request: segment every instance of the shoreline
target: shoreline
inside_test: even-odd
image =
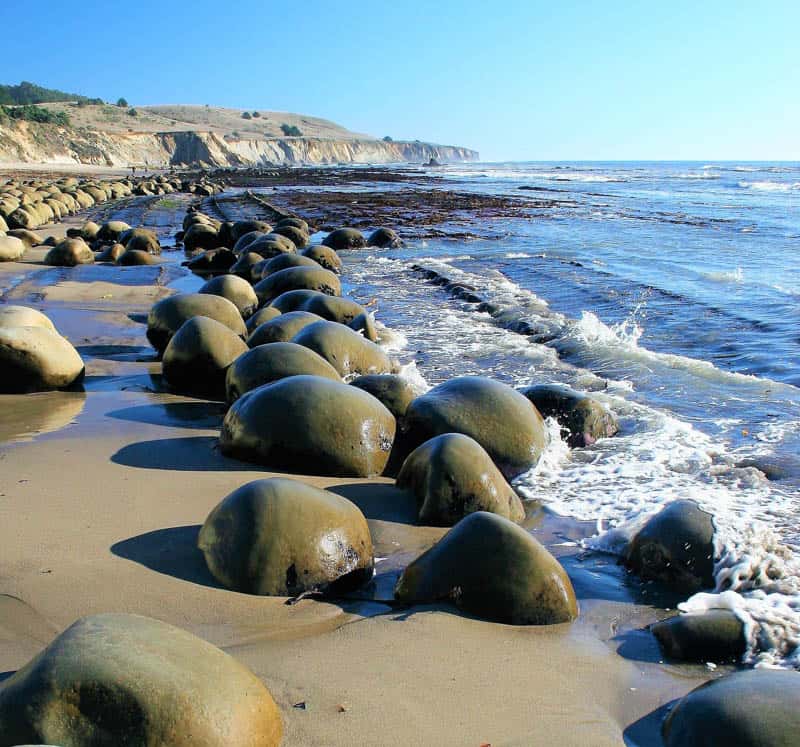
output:
[[[654,737],[653,712],[713,676],[705,666],[661,664],[653,639],[640,629],[667,613],[663,606],[646,604],[646,584],[635,589],[610,557],[591,552],[582,557],[563,542],[585,538],[591,527],[527,505],[526,525],[567,567],[581,603],[581,615],[574,624],[524,629],[477,620],[442,606],[416,607],[401,613],[375,601],[302,601],[288,608],[282,599],[250,596],[220,589],[209,575],[193,542],[199,524],[222,497],[246,481],[274,474],[221,456],[215,449],[221,406],[168,393],[159,384],[159,368],[137,319],[169,288],[153,281],[153,268],[91,268],[74,272],[42,268],[34,251],[25,262],[0,264],[1,300],[40,307],[83,354],[87,364],[85,396],[67,391],[20,397],[0,420],[0,459],[4,465],[1,541],[7,549],[0,568],[0,603],[5,609],[0,665],[6,674],[18,667],[77,617],[99,611],[126,611],[149,615],[190,630],[239,658],[262,677],[280,706],[286,729],[285,744],[407,744],[421,738],[443,744],[620,744]],[[292,475],[311,484],[338,489],[361,507],[369,521],[377,556],[408,561],[439,538],[445,530],[415,526],[413,508],[388,479],[344,480]],[[75,217],[37,232],[51,236],[84,221]],[[27,430],[38,416],[42,433],[10,442],[13,433]],[[137,204],[102,206],[110,214]],[[179,224],[185,205],[172,209]],[[44,285],[35,276],[50,273]],[[719,666],[713,677],[732,669]]]

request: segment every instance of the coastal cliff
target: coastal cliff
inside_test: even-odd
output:
[[[131,132],[107,131],[91,128],[77,128],[21,121],[11,122],[0,123],[0,163],[84,164],[121,167],[132,165],[205,165],[222,167],[279,164],[391,163],[402,162],[426,162],[432,158],[440,162],[452,162],[478,160],[478,152],[466,148],[439,145],[415,141],[388,141],[365,138],[331,138],[309,137],[261,138],[235,137],[219,133],[195,130],[170,132]]]

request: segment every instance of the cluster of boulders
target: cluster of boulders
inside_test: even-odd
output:
[[[37,310],[24,306],[0,305],[0,393],[27,393],[67,388],[83,380],[85,369],[81,357],[68,340],[60,335],[49,318]]]

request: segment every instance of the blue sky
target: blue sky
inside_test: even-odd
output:
[[[326,117],[359,132],[469,146],[478,149],[485,160],[613,159],[800,160],[800,58],[797,35],[800,24],[800,2],[682,2],[478,2],[473,0],[428,2],[347,2],[246,0],[177,2],[85,0],[71,3],[38,1],[34,28],[4,35],[1,82],[16,83],[23,79],[112,101],[123,95],[133,104],[188,103],[292,111]],[[0,6],[0,28],[19,28],[18,4],[6,0]]]

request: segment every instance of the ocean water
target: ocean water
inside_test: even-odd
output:
[[[688,599],[684,608],[732,607],[746,623],[750,644],[747,661],[760,666],[800,666],[800,187],[800,163],[509,163],[455,165],[427,171],[441,188],[554,201],[552,208],[532,210],[532,218],[477,223],[489,238],[474,241],[416,240],[397,250],[364,250],[346,253],[345,275],[351,295],[364,303],[376,300],[376,316],[396,333],[397,354],[421,386],[468,373],[491,376],[516,386],[555,381],[590,391],[620,416],[620,434],[584,449],[568,450],[552,423],[550,447],[537,467],[514,482],[522,496],[543,502],[560,514],[596,522],[597,534],[585,543],[596,550],[618,553],[637,526],[670,500],[692,498],[714,514],[717,528],[717,589]],[[489,306],[461,299],[420,269],[468,286]]]

